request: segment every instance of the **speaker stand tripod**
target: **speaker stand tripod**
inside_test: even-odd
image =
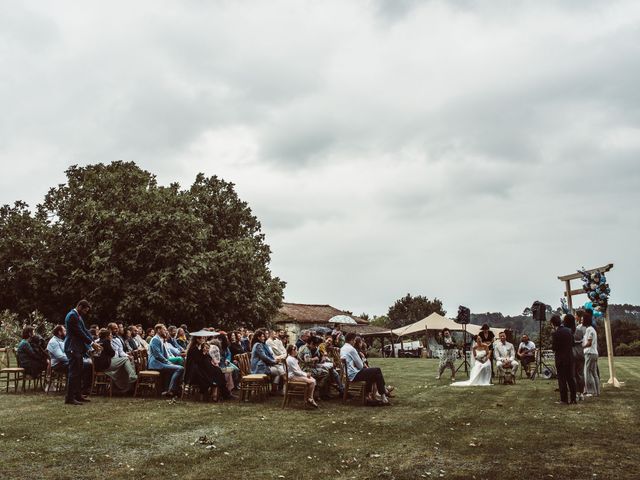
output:
[[[463,362],[456,368],[455,373],[457,373],[464,365],[465,372],[468,378],[470,375],[470,365],[467,359],[467,353],[469,350],[467,344],[467,328],[466,330],[467,325],[463,323],[463,347],[462,351],[463,355]]]

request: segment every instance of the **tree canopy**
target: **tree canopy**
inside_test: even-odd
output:
[[[232,184],[214,176],[209,178],[199,173],[190,189],[182,190],[176,182],[167,186],[158,185],[155,176],[131,162],[118,161],[107,165],[72,166],[66,171],[67,183],[51,188],[33,215],[26,204],[18,202],[12,207],[5,205],[0,211],[0,306],[22,314],[39,309],[48,319],[59,320],[81,298],[87,298],[93,305],[92,320],[102,324],[114,320],[151,325],[159,321],[176,324],[185,323],[192,328],[213,325],[229,328],[241,324],[249,326],[264,324],[281,305],[285,283],[270,273],[269,266],[271,252],[258,221],[247,204],[239,199]]]
[[[387,316],[388,317],[387,328],[396,328],[413,323],[424,318],[432,313],[436,312],[443,316],[447,313],[443,309],[442,301],[436,298],[432,300],[420,295],[414,297],[410,294],[399,299],[389,308]]]

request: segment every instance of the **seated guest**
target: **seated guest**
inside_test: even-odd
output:
[[[330,350],[333,346],[333,337],[328,336],[318,349],[321,355],[321,364],[325,366],[329,370],[330,378],[336,386],[341,396],[344,390],[344,387],[338,370],[334,364],[334,358]],[[366,344],[361,337],[357,336],[355,341],[354,346],[360,355],[366,368],[369,367],[366,355]],[[322,345],[325,345],[325,353],[322,352]]]
[[[178,341],[177,337],[178,331],[177,327],[172,325],[168,327],[168,330],[169,336],[166,340],[172,347],[180,353],[184,352],[186,347],[182,347]]]
[[[309,404],[318,409],[318,405],[314,399],[314,393],[316,384],[316,380],[312,377],[311,373],[304,372],[299,365],[297,357],[297,349],[295,345],[289,345],[287,348],[287,355],[286,361],[288,372],[288,377],[289,381],[304,382],[310,385],[308,398],[306,400]]]
[[[185,382],[191,385],[197,385],[203,395],[207,395],[214,385],[218,385],[223,399],[229,399],[234,397],[226,385],[225,375],[219,367],[215,366],[209,353],[209,346],[206,342],[206,337],[196,336],[192,336],[190,342],[187,347],[186,354]]]
[[[40,376],[43,371],[47,368],[47,361],[46,356],[41,353],[38,348],[34,349],[30,341],[34,335],[34,327],[28,326],[22,330],[22,338],[17,347],[17,361],[19,367],[25,369],[25,373],[31,377],[35,378]]]
[[[507,368],[511,367],[511,371],[514,377],[518,369],[519,365],[515,358],[515,350],[513,345],[506,341],[506,336],[505,332],[500,332],[498,341],[494,343],[494,348],[493,353],[495,357],[495,362],[497,370],[500,376],[504,375],[505,366]]]
[[[310,374],[316,381],[320,391],[320,398],[324,400],[329,399],[329,388],[330,374],[329,370],[323,363],[323,357],[319,350],[319,346],[321,342],[321,338],[314,336],[309,336],[306,344],[299,348],[298,353],[298,357],[302,370]]]
[[[148,342],[143,338],[142,333],[143,331],[141,326],[135,326],[135,333],[132,329],[132,337],[134,341],[136,344],[138,350],[148,350]]]
[[[187,349],[188,343],[188,342],[185,331],[185,330],[181,327],[177,329],[176,337],[176,341],[181,348],[185,350]]]
[[[330,332],[325,335],[324,340],[321,344],[319,348],[320,352],[322,355],[331,356],[331,349],[333,346],[333,339],[331,336]]]
[[[184,367],[174,364],[169,361],[169,355],[165,343],[165,339],[168,335],[167,328],[162,324],[158,324],[155,328],[156,335],[154,336],[149,345],[149,355],[148,368],[154,370],[170,374],[169,388],[162,393],[163,396],[170,396],[179,395],[184,373]]]
[[[146,333],[145,342],[146,340],[147,345],[150,344],[150,343],[152,339],[155,335],[155,331],[154,328],[150,327],[151,328],[147,328]]]
[[[234,331],[230,333],[229,338],[230,343],[229,344],[229,349],[233,360],[237,354],[238,355],[245,353],[244,349],[240,342],[240,335],[238,331]]]
[[[290,339],[288,334],[284,329],[280,329],[282,330],[279,330],[278,335],[279,338],[282,342],[286,349],[287,346],[288,347]]]
[[[112,333],[110,329],[101,329],[99,332],[99,344],[102,348],[100,355],[94,356],[93,361],[95,372],[103,372],[112,379],[115,387],[122,392],[132,391],[138,378],[133,364],[127,356],[117,356],[113,348],[114,343]]]
[[[221,368],[229,371],[231,375],[231,390],[236,389],[240,382],[240,369],[233,361],[233,357],[231,353],[229,340],[225,331],[220,331],[217,339],[220,343],[221,361]]]
[[[359,354],[362,360],[365,367],[365,369],[369,367],[367,359],[366,350],[367,352],[367,346],[362,337],[358,336],[356,336],[353,346]]]
[[[124,340],[119,333],[119,329],[118,324],[112,322],[107,324],[107,328],[111,333],[111,345],[116,357],[128,358],[132,358],[126,353],[129,349],[128,345],[126,345]]]
[[[312,333],[308,330],[302,330],[299,337],[295,343],[296,346],[298,350],[304,345],[306,344]]]
[[[183,323],[184,324],[181,324],[179,328],[183,330],[182,331],[187,341],[187,347],[190,340],[190,335],[189,330],[187,325]],[[185,349],[187,348],[186,346]]]
[[[266,374],[271,378],[272,384],[272,391],[276,390],[278,385],[282,384],[281,377],[284,374],[282,366],[277,364],[280,363],[271,354],[269,349],[266,345],[266,332],[262,329],[257,329],[254,334],[251,357],[251,374]]]
[[[127,349],[127,351],[130,355],[135,353],[138,349],[138,346],[133,337],[136,332],[136,326],[131,326],[124,329],[123,335],[121,337]]]
[[[530,341],[527,334],[523,334],[521,338],[521,342],[518,348],[517,356],[520,360],[523,370],[526,374],[528,378],[530,377],[529,370],[529,365],[535,362],[535,355],[536,347],[534,342]]]
[[[209,354],[211,358],[211,362],[214,367],[218,368],[222,371],[223,368],[229,371],[222,372],[224,376],[226,386],[230,392],[234,389],[234,385],[232,371],[226,367],[226,358],[223,358],[221,351],[221,343],[219,338],[213,338],[207,342],[209,345]]]
[[[251,344],[252,346],[251,340],[249,337],[248,330],[247,332],[246,328],[242,327],[240,330],[240,337],[239,341],[243,348],[244,352],[249,353],[247,352],[251,352]]]
[[[343,333],[341,329],[341,324],[336,324],[333,329],[331,333],[333,340],[334,345],[341,348],[344,344],[345,342],[345,338]]]
[[[276,330],[270,330],[269,333],[269,337],[266,342],[266,343],[270,348],[273,355],[277,360],[285,360],[287,357],[287,353],[285,348],[283,344],[278,335]]]
[[[387,394],[389,393],[385,387],[384,377],[379,367],[365,368],[363,364],[360,356],[353,345],[356,337],[356,333],[350,332],[345,335],[345,343],[342,347],[340,353],[340,357],[346,361],[347,370],[347,374],[350,381],[363,381],[367,382],[366,391],[370,392],[372,384],[376,384],[377,392],[383,405],[390,405]],[[367,400],[374,401],[377,399],[370,393]]]
[[[64,325],[57,325],[53,330],[53,335],[47,345],[47,349],[51,363],[51,368],[58,372],[67,373],[68,369],[69,361],[64,349],[64,342],[66,335],[66,330]],[[92,382],[92,371],[90,358],[83,358],[82,380],[81,387],[82,395],[86,396],[90,393]]]
[[[181,349],[174,346],[175,345],[168,340],[170,339],[165,339],[164,344],[169,356],[169,361],[176,365],[184,366],[184,362],[185,350],[181,350]]]
[[[47,349],[51,362],[51,368],[56,371],[67,372],[69,360],[64,351],[64,341],[66,334],[65,327],[62,325],[57,325],[53,330],[53,335],[47,345]]]
[[[91,328],[90,327],[89,332],[94,342],[98,343],[97,342],[99,339],[98,332],[99,334],[99,328]]]

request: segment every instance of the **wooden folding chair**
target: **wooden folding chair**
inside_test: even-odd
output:
[[[516,384],[516,377],[513,373],[512,366],[506,367],[503,366],[502,368],[496,368],[498,374],[498,378],[499,384]]]
[[[45,393],[49,394],[52,386],[55,386],[55,392],[64,392],[66,388],[68,379],[68,371],[66,368],[63,370],[58,370],[54,369],[51,365],[51,359],[48,360],[46,379],[46,384]]]
[[[342,362],[340,356],[340,347],[331,347],[327,352],[333,362],[334,368],[340,376],[341,382],[343,377],[343,367]],[[344,394],[340,390],[337,384],[334,383],[330,377],[330,387],[332,388],[342,396]],[[344,387],[344,381],[343,384]]]
[[[350,395],[356,398],[360,397],[362,404],[365,405],[366,403],[366,382],[361,380],[362,381],[350,381],[347,372],[347,368],[346,359],[341,359],[342,371],[342,379],[344,387],[343,398],[343,403],[346,403]]]
[[[285,374],[284,394],[282,406],[283,410],[288,405],[293,397],[302,397],[305,407],[308,407],[307,400],[310,396],[310,385],[305,382],[290,380],[288,374],[288,366],[285,360],[284,364],[285,366]]]
[[[240,401],[248,401],[253,395],[256,399],[260,400],[264,399],[268,394],[270,384],[268,375],[262,374],[250,374],[250,358],[249,353],[242,353],[244,354],[239,354],[234,357],[237,361],[241,373],[240,392]]]
[[[45,386],[45,381],[46,369],[42,371],[39,375],[34,377],[28,374],[25,369],[17,365],[22,371],[21,380],[22,378],[22,391],[23,393],[33,388],[33,390],[44,390]],[[17,351],[14,347],[13,352],[16,359],[18,359]]]
[[[148,370],[148,354],[146,350],[145,351],[141,351],[138,357],[138,364],[136,368],[138,377],[136,383],[133,396],[136,397],[139,390],[142,391],[146,390],[155,391],[155,396],[159,396],[161,385],[161,373],[156,370]]]
[[[538,350],[536,349],[534,360],[528,364],[526,369],[525,369],[521,359],[519,359],[520,363],[520,377],[521,379],[525,377],[530,378],[534,373],[536,369],[538,362]]]
[[[0,348],[0,382],[6,382],[6,393],[9,393],[9,387],[11,383],[13,383],[14,389],[14,393],[17,393],[18,388],[18,384],[24,381],[25,373],[25,369],[18,367],[11,367],[10,353],[12,349],[6,348]]]

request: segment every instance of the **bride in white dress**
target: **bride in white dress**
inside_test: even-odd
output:
[[[471,370],[469,380],[451,383],[451,386],[461,387],[468,386],[484,386],[491,385],[491,362],[489,357],[490,353],[488,347],[482,343],[482,339],[478,336],[472,349],[472,360],[473,366]]]

